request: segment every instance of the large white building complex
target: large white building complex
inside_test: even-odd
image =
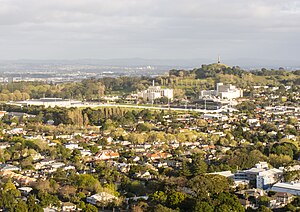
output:
[[[253,183],[256,187],[257,188],[267,190],[265,189],[270,189],[273,185],[281,180],[283,176],[283,170],[277,169],[275,168],[269,169],[268,164],[265,162],[260,162],[257,164],[255,164],[255,167],[247,170],[239,171],[234,175],[234,179],[237,180],[248,180]]]
[[[243,97],[243,90],[241,89],[236,88],[236,86],[229,84],[230,85],[225,85],[222,83],[217,83],[216,88],[216,90],[204,90],[200,92],[200,97],[217,97],[221,99],[229,99],[227,100],[235,99],[241,97]]]
[[[147,90],[144,90],[140,92],[138,92],[138,98],[142,98],[147,101],[153,101],[162,97],[165,97],[171,100],[173,99],[173,89],[163,89],[159,86],[154,86],[154,82],[152,87],[151,85]]]

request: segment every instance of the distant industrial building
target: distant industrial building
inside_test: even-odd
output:
[[[241,97],[243,97],[243,90],[241,89],[236,88],[236,86],[229,84],[230,85],[225,85],[222,83],[217,83],[216,88],[216,90],[204,90],[200,92],[200,97],[217,97],[221,99],[229,99],[227,100],[235,99]]]
[[[70,107],[83,103],[80,101],[74,100],[70,100],[59,98],[43,98],[39,99],[30,99],[32,100],[21,101],[10,103],[9,104],[17,105],[22,106],[29,106],[33,105],[38,106],[52,107]]]
[[[154,86],[154,82],[153,81],[153,86],[151,86],[146,90],[144,90],[140,92],[138,92],[138,98],[142,98],[143,100],[152,102],[153,101],[162,97],[165,97],[171,100],[173,99],[173,89],[163,89],[159,86]]]

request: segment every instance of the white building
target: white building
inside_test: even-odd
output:
[[[153,81],[153,86],[151,86],[146,90],[144,90],[140,92],[138,92],[138,98],[142,98],[147,101],[153,101],[162,97],[165,97],[171,100],[173,99],[173,89],[163,89],[159,86],[154,86],[154,82]]]
[[[12,146],[7,142],[2,142],[4,143],[0,143],[0,149],[3,150],[8,148]]]
[[[222,121],[226,121],[228,120],[228,116],[220,114],[212,114],[206,113],[208,114],[204,114],[201,116],[203,119],[210,120],[217,119]]]
[[[235,180],[248,180],[257,186],[255,187],[261,189],[267,190],[265,189],[270,189],[272,185],[273,185],[281,180],[283,176],[283,170],[274,168],[270,169],[268,167],[268,163],[264,162],[260,162],[257,164],[255,164],[255,167],[247,170],[239,171],[234,175]]]
[[[21,187],[17,189],[21,192],[21,193],[25,195],[29,195],[29,193],[34,189],[30,187]]]
[[[276,183],[272,188],[271,190],[273,191],[280,192],[284,192],[289,193],[291,194],[300,196],[300,183]]]
[[[76,207],[77,208],[75,204],[68,202],[64,202],[63,204],[62,202],[62,207],[61,208],[63,212],[65,212],[76,211]]]
[[[69,107],[79,105],[83,104],[82,103],[81,101],[64,99],[60,98],[42,98],[38,99],[33,99],[24,101],[12,102],[8,103],[14,105],[27,106],[25,105],[45,106],[46,108],[51,107]]]
[[[7,164],[1,164],[0,167],[0,171],[20,171],[20,168],[13,165]]]
[[[81,156],[85,157],[86,156],[92,156],[92,152],[89,150],[82,149],[84,150],[80,150]]]
[[[66,143],[68,144],[64,144],[65,148],[72,150],[77,149],[79,148],[78,144],[74,143]]]
[[[222,83],[217,83],[216,88],[216,90],[204,90],[200,92],[200,97],[203,97],[208,96],[213,97],[215,96],[220,98],[221,99],[226,99],[230,100],[235,99],[241,97],[243,97],[243,90],[241,89],[236,88],[236,86],[229,84],[230,85],[225,85]]]
[[[220,171],[222,172],[218,172],[208,173],[211,175],[219,175],[230,178],[234,178],[234,174],[230,171]]]
[[[272,185],[276,183],[281,179],[283,175],[283,171],[279,169],[278,169],[275,168],[260,172],[259,172],[256,178],[256,187],[262,189],[266,190],[267,189],[271,188]]]
[[[269,167],[267,162],[260,162],[256,164],[255,163],[255,168],[262,169],[263,169],[267,170]]]
[[[7,134],[18,135],[22,134],[26,134],[26,130],[25,132],[23,128],[13,128],[12,130],[6,131]]]
[[[99,203],[105,203],[103,204],[107,203],[114,202],[112,201],[117,200],[117,197],[113,195],[106,192],[101,192],[96,194],[95,194],[89,197],[87,197],[87,202],[91,204],[95,205]]]

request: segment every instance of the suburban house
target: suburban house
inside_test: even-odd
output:
[[[120,156],[118,152],[114,152],[110,150],[104,150],[99,152],[95,155],[95,159],[98,160],[108,160],[113,159],[121,157]]]
[[[101,204],[101,203],[104,204],[108,203],[113,202],[113,201],[118,199],[117,197],[113,195],[106,192],[102,192],[95,194],[89,197],[87,197],[87,202],[94,205]]]
[[[163,152],[161,153],[157,153],[147,154],[148,159],[152,160],[163,159],[169,158],[173,156],[169,153],[165,153]]]
[[[62,203],[62,208],[61,206],[62,212],[65,212],[76,211],[76,207],[77,208],[75,204],[69,202],[66,202]]]

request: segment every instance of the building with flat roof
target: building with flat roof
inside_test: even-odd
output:
[[[230,171],[222,171],[218,172],[208,173],[211,175],[219,175],[230,178],[234,178],[234,174]]]
[[[69,107],[74,106],[78,104],[82,104],[82,102],[81,101],[73,100],[58,98],[41,98],[39,99],[31,99],[29,100],[21,101],[10,103],[11,104],[23,106],[29,106],[33,105],[38,106],[52,107]]]
[[[259,162],[259,163],[254,166],[256,167],[247,170],[237,171],[239,172],[235,173],[234,179],[237,180],[248,180],[257,188],[266,190],[271,188],[273,185],[281,180],[283,176],[283,170],[274,168],[270,169],[268,168],[268,164],[265,162]]]
[[[152,102],[156,99],[158,99],[162,97],[165,97],[171,100],[173,99],[173,89],[167,89],[169,88],[164,89],[160,87],[162,86],[154,86],[154,81],[152,86],[151,86],[146,90],[141,91],[137,93],[138,98],[142,98],[143,100]]]
[[[280,192],[284,192],[295,195],[300,196],[300,183],[278,183],[274,184],[274,185],[271,190],[273,191]]]
[[[256,178],[256,187],[262,189],[266,190],[267,189],[271,188],[273,184],[274,184],[280,180],[283,176],[283,171],[279,169],[274,168],[272,169],[266,170],[258,173],[257,177]]]
[[[200,97],[217,97],[221,99],[226,99],[230,100],[238,98],[243,97],[243,90],[241,89],[236,88],[236,86],[230,84],[226,85],[225,85],[222,83],[217,83],[216,86],[216,90],[204,90],[200,92]]]

